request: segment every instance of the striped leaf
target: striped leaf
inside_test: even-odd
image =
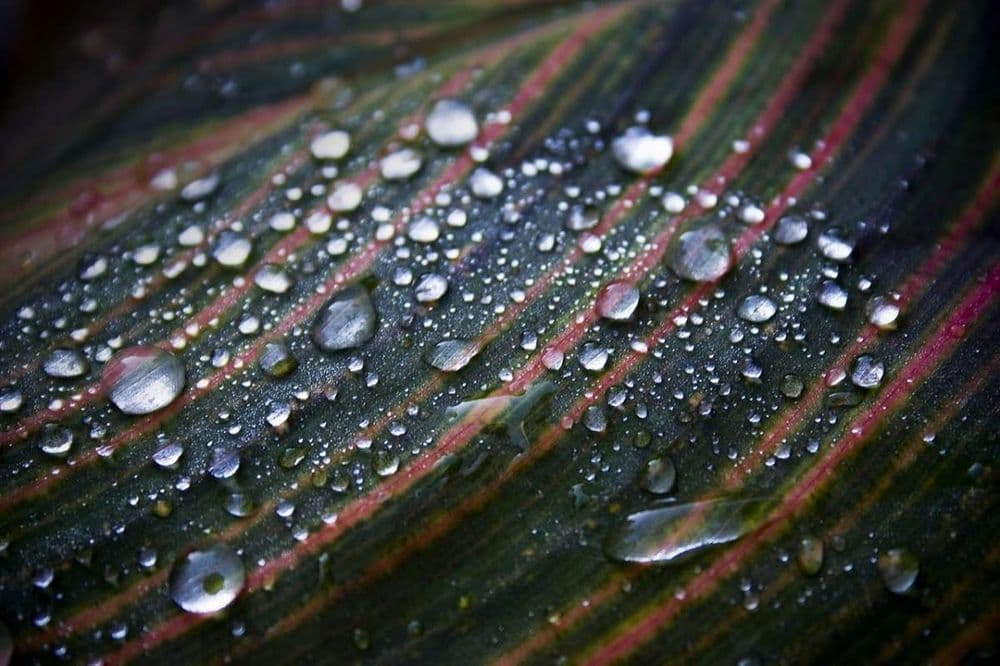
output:
[[[1000,170],[991,3],[932,0],[796,2],[441,0],[174,4],[154,22],[122,19],[78,42],[103,67],[85,71],[71,46],[50,77],[83,76],[78,87],[48,85],[14,99],[0,262],[9,284],[0,299],[0,662],[285,663],[952,663],[995,656],[1000,564],[996,476],[1000,250],[997,221]],[[74,118],[55,127],[25,106],[40,99]],[[145,38],[130,50],[113,48],[132,29]]]

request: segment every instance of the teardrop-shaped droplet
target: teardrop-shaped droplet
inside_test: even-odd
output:
[[[233,548],[225,544],[220,543],[201,550],[192,551],[178,561],[173,568],[170,578],[170,594],[175,603],[187,612],[199,614],[208,614],[217,612],[229,606],[243,588],[245,581],[245,569],[242,560]]]
[[[663,168],[670,159],[673,153],[673,141],[671,137],[663,135],[655,135],[646,128],[637,126],[628,128],[623,134],[613,140],[612,150],[615,158],[624,169],[635,173],[644,174],[653,173]]]
[[[377,315],[367,290],[362,285],[352,285],[339,292],[322,310],[313,329],[313,340],[323,351],[337,351],[361,346],[374,336],[377,326]]]
[[[166,407],[178,397],[185,385],[185,371],[182,362],[171,353],[153,346],[136,346],[122,350],[110,359],[103,370],[101,384],[112,403],[125,414],[136,415],[147,414]]]
[[[475,341],[458,339],[450,339],[439,342],[427,352],[425,359],[430,365],[445,372],[455,372],[465,367],[480,351],[479,345]]]
[[[727,237],[721,228],[715,224],[710,224],[684,232],[670,247],[667,258],[670,267],[679,277],[698,282],[717,280],[730,270],[732,263],[732,253]]]
[[[672,504],[627,515],[623,522],[613,528],[605,542],[604,549],[608,558],[621,562],[646,563],[673,563],[680,562],[709,547],[734,541],[761,525],[773,503],[758,499],[717,499],[683,504]]]
[[[432,141],[441,147],[455,147],[464,145],[475,139],[479,131],[478,124],[472,110],[465,104],[456,100],[444,99],[437,101],[425,121],[425,128]]]

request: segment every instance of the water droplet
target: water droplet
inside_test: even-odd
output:
[[[674,488],[676,480],[676,469],[674,463],[669,457],[665,456],[649,460],[641,471],[639,479],[640,488],[652,494],[661,495],[670,493]]]
[[[136,346],[122,350],[110,359],[103,370],[101,382],[102,387],[114,405],[125,414],[136,415],[147,414],[166,407],[178,397],[185,385],[185,370],[181,361],[171,353],[153,346]]]
[[[192,551],[177,562],[170,576],[170,594],[175,603],[187,612],[202,614],[215,613],[229,606],[243,588],[245,581],[245,568],[238,554],[229,545],[219,543],[202,550]]]
[[[325,306],[317,320],[312,333],[313,339],[317,346],[324,351],[337,351],[361,346],[373,337],[377,328],[377,315],[368,292],[362,285],[352,285],[342,290]]]
[[[887,589],[896,594],[906,594],[912,589],[919,573],[919,561],[912,553],[905,549],[890,549],[878,557],[878,571]]]
[[[254,283],[261,289],[268,292],[276,294],[282,294],[288,291],[294,285],[294,280],[281,268],[273,264],[265,264],[254,274]]]
[[[822,567],[824,555],[824,547],[821,539],[812,537],[804,537],[799,544],[796,560],[801,571],[808,576],[814,576],[818,574]]]
[[[425,128],[432,141],[441,147],[455,147],[464,145],[475,139],[479,131],[478,123],[471,109],[465,104],[456,100],[444,99],[436,102],[425,121]]]
[[[485,168],[479,167],[473,171],[469,179],[470,189],[474,196],[485,199],[494,198],[502,193],[504,184],[502,179],[497,175],[491,171]]]
[[[422,166],[422,157],[419,151],[409,148],[404,148],[389,154],[381,159],[380,164],[381,175],[387,180],[404,180],[409,178],[415,174]]]
[[[603,407],[596,405],[589,405],[585,411],[583,417],[583,423],[585,428],[591,432],[600,433],[604,432],[607,428],[607,417]]]
[[[853,383],[858,387],[868,389],[877,387],[881,382],[884,375],[884,363],[875,361],[870,355],[862,355],[856,359],[853,368],[851,378]]]
[[[60,348],[52,351],[45,360],[43,366],[44,372],[51,377],[62,378],[77,378],[89,372],[89,363],[80,351],[74,349]]]
[[[744,320],[753,323],[762,323],[771,319],[776,313],[777,307],[774,301],[767,297],[762,295],[757,294],[746,297],[741,303],[738,309],[738,316]]]
[[[265,345],[258,361],[261,370],[270,377],[274,378],[278,378],[286,376],[295,370],[298,365],[297,359],[292,355],[287,346],[282,342],[270,342]]]
[[[345,156],[350,147],[350,137],[347,132],[340,130],[334,130],[317,136],[313,138],[310,144],[310,152],[316,159],[323,160],[336,160]]]
[[[338,212],[350,212],[356,210],[361,204],[364,194],[362,187],[356,183],[352,182],[342,182],[335,185],[332,192],[327,198],[326,202],[328,207],[333,211]]]
[[[74,436],[72,431],[66,427],[53,424],[47,424],[40,433],[38,440],[38,448],[47,455],[59,458],[65,457],[70,451],[74,442]]]
[[[895,329],[900,310],[899,305],[891,299],[879,296],[871,299],[866,306],[866,314],[869,322],[873,325],[883,330],[891,330]]]
[[[440,229],[438,223],[432,218],[425,216],[421,216],[410,222],[408,226],[407,233],[408,237],[415,242],[422,243],[431,243],[439,239],[440,234]]]
[[[587,206],[576,204],[570,208],[569,213],[565,219],[564,225],[566,229],[575,232],[588,230],[597,226],[600,220],[600,212],[595,206]]]
[[[604,370],[609,359],[609,352],[605,347],[596,342],[588,341],[583,344],[579,353],[579,363],[585,369],[592,372],[599,372]]]
[[[612,149],[615,159],[625,169],[634,173],[645,174],[653,173],[663,168],[670,159],[673,153],[673,142],[671,137],[663,135],[655,135],[644,127],[635,126],[629,128],[621,135],[613,140]]]
[[[848,299],[848,294],[846,290],[834,281],[830,280],[826,280],[820,284],[816,294],[817,301],[822,305],[828,308],[839,311],[846,307]]]
[[[0,413],[13,413],[18,411],[21,407],[23,403],[23,395],[21,391],[14,387],[0,388]]]
[[[435,302],[444,296],[448,289],[449,284],[447,279],[442,275],[435,273],[427,273],[421,275],[414,289],[415,297],[418,302],[425,303],[430,303]]]
[[[637,288],[625,281],[615,281],[607,284],[599,292],[596,301],[596,306],[599,316],[612,321],[626,321],[632,318],[639,304],[640,293]]]
[[[804,382],[797,376],[793,374],[786,374],[782,379],[780,385],[780,390],[784,396],[793,399],[800,397],[804,389]]]
[[[155,464],[162,468],[171,469],[175,467],[184,453],[183,445],[175,441],[169,441],[160,446],[153,454],[153,460]]]
[[[213,194],[216,190],[221,180],[220,176],[216,171],[204,177],[194,180],[190,182],[182,188],[180,195],[183,200],[189,202],[196,202],[206,198]]]
[[[227,229],[220,234],[212,250],[212,256],[219,264],[228,267],[239,267],[245,263],[252,249],[251,241],[243,235]]]
[[[779,244],[784,245],[793,245],[801,242],[808,236],[808,223],[806,219],[799,215],[788,215],[779,219],[775,227],[773,234],[774,241]]]
[[[451,339],[439,342],[425,354],[425,361],[435,368],[447,372],[455,372],[465,367],[480,351],[479,345],[475,341],[459,339]]]
[[[667,258],[669,267],[680,277],[697,282],[717,280],[730,270],[732,263],[732,255],[727,237],[718,225],[710,224],[690,230],[682,234],[670,247]]]
[[[816,241],[821,254],[826,258],[838,262],[843,262],[850,258],[854,248],[853,243],[844,238],[840,229],[836,228],[832,228],[821,233]]]
[[[627,515],[623,522],[612,529],[604,545],[605,554],[613,561],[637,563],[675,563],[680,562],[709,547],[734,541],[762,524],[772,506],[772,502],[756,499],[717,499],[683,504],[672,504]]]

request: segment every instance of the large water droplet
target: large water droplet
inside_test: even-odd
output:
[[[856,359],[852,372],[851,378],[853,383],[858,387],[868,389],[877,387],[881,382],[884,375],[884,364],[875,360],[874,358],[868,355],[862,355]]]
[[[446,372],[455,372],[465,367],[480,351],[479,345],[475,341],[458,339],[451,339],[439,342],[426,353],[425,359],[431,366]]]
[[[199,614],[209,614],[222,610],[231,604],[243,587],[245,580],[245,568],[238,554],[230,546],[220,543],[204,549],[190,552],[176,563],[170,578],[170,594],[175,603],[186,611]]]
[[[337,351],[361,346],[374,336],[377,326],[377,315],[367,290],[360,285],[352,285],[339,292],[325,307],[318,318],[313,330],[313,340],[323,351]]]
[[[845,289],[835,282],[831,280],[825,280],[819,287],[816,293],[816,298],[819,303],[827,308],[839,311],[846,307],[848,299],[848,293]]]
[[[443,147],[455,147],[464,145],[475,139],[479,132],[478,124],[472,111],[466,104],[456,100],[445,99],[437,101],[425,121],[425,128],[432,141]]]
[[[725,234],[718,225],[709,224],[683,233],[671,246],[667,258],[670,268],[680,277],[694,281],[711,281],[720,278],[731,268],[732,258],[730,246]]]
[[[869,322],[873,325],[884,330],[891,330],[895,328],[900,311],[899,305],[891,299],[879,296],[871,299],[866,306],[866,314]]]
[[[709,547],[734,541],[762,524],[773,503],[757,499],[718,499],[684,504],[673,504],[631,514],[611,531],[604,545],[605,554],[614,561],[640,563],[673,563],[680,562]]]
[[[663,135],[655,135],[644,127],[630,127],[620,136],[614,139],[612,147],[614,157],[623,168],[629,171],[641,174],[647,174],[655,172],[662,168],[670,159],[673,153],[673,142],[671,137]]]
[[[40,433],[38,440],[38,446],[41,451],[47,455],[58,458],[65,457],[70,451],[74,442],[74,437],[73,433],[69,428],[55,424],[47,424]]]
[[[105,392],[118,409],[127,414],[134,415],[147,414],[166,407],[180,394],[185,384],[185,370],[180,360],[171,353],[153,346],[135,346],[121,351],[110,359],[103,370],[101,382]]]
[[[804,240],[808,234],[808,223],[806,219],[799,215],[788,215],[779,219],[776,225],[773,236],[776,243],[784,245],[789,245],[796,244]]]
[[[475,170],[470,176],[469,183],[470,189],[475,197],[486,199],[493,198],[502,193],[504,184],[502,179],[497,175],[488,169],[480,167]]]
[[[278,378],[286,376],[295,370],[298,365],[298,361],[291,353],[287,346],[282,342],[270,342],[265,345],[260,357],[258,363],[262,371],[270,377],[274,378]]]
[[[668,494],[673,490],[676,480],[676,469],[674,463],[669,457],[663,456],[648,461],[641,471],[639,479],[639,486],[647,492],[658,495]]]

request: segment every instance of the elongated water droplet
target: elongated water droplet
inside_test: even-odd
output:
[[[465,104],[456,100],[444,99],[436,102],[425,121],[425,128],[432,141],[441,147],[455,147],[464,145],[475,139],[479,131],[478,123],[471,109]]]
[[[680,562],[709,547],[734,541],[761,525],[773,503],[758,499],[717,499],[684,504],[672,504],[628,515],[621,524],[614,527],[605,542],[604,551],[610,559],[621,562],[646,563],[675,563]]]
[[[325,307],[318,318],[313,329],[312,337],[317,346],[324,351],[337,351],[361,346],[373,337],[377,328],[377,315],[368,291],[362,285],[351,285],[338,293]]]
[[[125,414],[136,415],[147,414],[166,407],[178,397],[185,385],[185,371],[182,362],[171,353],[153,346],[136,346],[122,350],[110,359],[103,370],[101,384],[112,403]]]
[[[455,372],[465,367],[480,351],[478,344],[471,340],[455,339],[440,341],[426,353],[425,359],[431,366],[446,372]]]
[[[281,268],[272,264],[265,264],[254,274],[254,283],[261,289],[267,292],[278,294],[282,294],[288,291],[294,285],[294,280]]]
[[[199,614],[208,614],[217,612],[229,606],[243,588],[245,581],[245,570],[242,560],[232,547],[220,543],[204,549],[190,552],[176,563],[170,577],[170,594],[175,603],[187,612]]]

